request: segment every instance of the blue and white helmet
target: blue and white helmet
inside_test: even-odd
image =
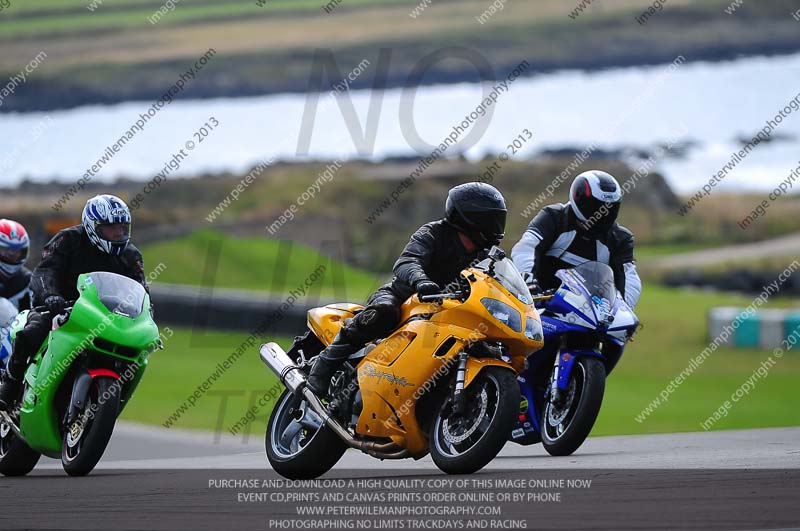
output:
[[[104,194],[95,196],[87,201],[82,214],[82,223],[91,242],[101,251],[113,255],[122,255],[130,240],[131,214],[127,205],[119,198],[113,195]]]

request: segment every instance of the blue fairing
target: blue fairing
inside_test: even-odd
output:
[[[566,322],[560,319],[546,315],[542,315],[541,319],[545,341],[551,340],[568,332],[586,332],[590,330],[586,327],[577,324]]]
[[[4,372],[7,362],[12,350],[12,343],[10,327],[0,328],[0,375]]]
[[[604,359],[601,353],[594,350],[578,350],[572,351],[568,350],[564,350],[559,353],[559,363],[558,378],[557,382],[559,389],[566,391],[568,388],[570,376],[575,363],[579,357],[586,356],[590,356]]]
[[[0,374],[4,372],[8,357],[10,356],[12,346],[10,339],[7,334],[3,334],[3,337],[0,338]]]
[[[598,349],[601,343],[618,345],[622,349],[639,326],[638,319],[614,285],[611,269],[606,264],[588,263],[571,270],[558,271],[557,276],[563,282],[540,314],[545,342],[545,346],[529,358],[529,367],[523,374],[520,382],[522,395],[528,400],[529,420],[539,433],[541,429],[540,414],[550,394],[550,375],[556,362],[558,366],[556,384],[561,391],[567,391],[574,364],[580,357],[591,356],[602,360],[606,359]],[[563,339],[576,334],[581,348],[566,348]],[[595,348],[591,348],[592,336],[582,339],[582,335],[596,333]],[[512,436],[512,440],[526,444],[524,437]],[[520,422],[514,432],[519,432]]]
[[[528,412],[534,428],[538,433],[541,429],[538,417],[536,413],[539,409],[541,401],[534,392],[532,386],[521,384],[521,392],[523,396],[528,402]]]

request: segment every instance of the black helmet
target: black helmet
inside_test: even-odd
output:
[[[592,233],[601,233],[611,228],[616,221],[618,216],[622,197],[621,188],[616,179],[608,173],[596,170],[591,170],[577,175],[570,189],[570,205],[579,222],[581,228]]]
[[[447,222],[466,234],[478,247],[488,247],[492,245],[498,245],[504,236],[507,213],[505,201],[501,193],[494,187],[486,183],[472,182],[453,187],[449,192],[447,197],[445,218]]]

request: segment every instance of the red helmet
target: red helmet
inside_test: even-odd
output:
[[[21,270],[27,259],[29,250],[29,237],[26,230],[20,223],[6,219],[0,219],[0,273],[7,277],[12,276]]]

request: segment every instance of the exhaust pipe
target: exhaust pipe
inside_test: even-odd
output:
[[[337,420],[331,417],[327,409],[316,395],[310,391],[306,385],[306,377],[300,369],[277,343],[271,342],[260,346],[260,358],[280,379],[283,384],[293,393],[301,395],[329,428],[349,446],[380,459],[400,459],[410,456],[408,451],[394,443],[380,443],[356,440]]]
[[[305,384],[306,378],[298,367],[278,344],[273,342],[264,344],[260,348],[260,355],[261,359],[280,379],[283,384],[293,393],[297,393],[298,389]]]

